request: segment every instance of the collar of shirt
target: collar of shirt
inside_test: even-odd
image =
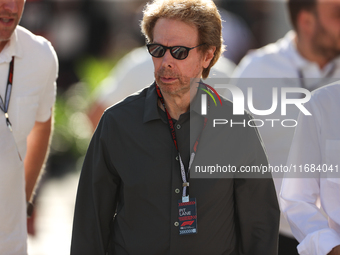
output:
[[[12,56],[21,57],[22,57],[22,48],[19,41],[18,40],[17,31],[16,28],[10,38],[9,42],[5,45],[4,49],[0,52],[0,64],[3,63],[8,63],[11,61],[12,57]]]
[[[322,69],[320,69],[318,65],[314,62],[312,62],[306,59],[298,52],[294,39],[296,35],[297,34],[293,31],[289,31],[282,40],[281,42],[284,50],[286,50],[288,56],[290,57],[292,65],[296,66],[296,70],[301,70],[303,73],[304,77],[313,78],[323,78],[327,76],[335,64],[338,68],[340,65],[340,57],[338,57],[329,63]]]
[[[199,89],[197,89],[197,92],[191,103],[190,107],[190,111],[192,111],[196,113],[203,118],[203,116],[201,114],[201,100],[200,100],[202,93],[203,95],[203,90]],[[202,83],[199,83],[198,88],[205,88],[203,84],[202,86]],[[203,82],[202,79],[201,82]]]
[[[158,98],[155,86],[155,81],[148,90],[146,96],[145,102],[144,111],[143,123],[145,123],[153,120],[160,119],[164,122],[167,123],[167,119],[165,117],[160,115],[158,109]],[[197,113],[201,116],[200,109],[201,111],[201,106],[199,98],[201,97],[202,91],[203,90],[198,89],[195,97],[192,101],[190,105],[190,111],[193,111]],[[199,87],[204,87],[200,83]]]
[[[144,110],[143,123],[158,119],[162,119],[164,121],[161,117],[158,111],[158,106],[157,101],[158,103],[158,98],[155,86],[155,82],[154,82],[147,91],[145,102]]]

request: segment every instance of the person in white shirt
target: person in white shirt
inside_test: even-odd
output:
[[[108,77],[102,81],[97,90],[95,95],[96,99],[89,112],[89,118],[94,128],[98,125],[99,120],[105,109],[112,105],[117,103],[125,98],[149,85],[154,81],[153,64],[152,60],[145,46],[143,46],[138,48],[134,49],[121,59],[112,70]],[[212,68],[209,77],[212,78],[230,78],[231,74],[235,67],[235,64],[229,60],[221,56],[217,62]]]
[[[50,43],[40,36],[36,36],[24,28],[18,25],[24,8],[25,0],[0,0],[0,127],[0,204],[0,254],[12,255],[27,254],[27,248],[26,203],[30,201],[31,195],[45,159],[47,153],[52,126],[52,109],[55,99],[56,82],[58,65],[56,53]]]
[[[304,105],[310,112],[312,116],[300,114],[298,120],[299,124],[296,129],[291,148],[287,164],[297,166],[297,172],[299,172],[299,166],[302,165],[302,172],[299,178],[287,178],[290,177],[298,177],[291,173],[283,180],[280,199],[282,211],[287,218],[294,235],[300,243],[298,247],[299,254],[308,255],[333,255],[340,254],[340,142],[340,133],[339,129],[340,123],[339,113],[340,105],[340,82],[315,90],[312,94],[312,99]]]
[[[256,109],[269,109],[272,104],[272,91],[275,86],[279,93],[282,88],[290,87],[307,89],[311,91],[334,80],[340,79],[340,0],[288,0],[288,6],[289,12],[294,30],[290,31],[281,39],[260,49],[252,51],[244,57],[232,75],[236,79],[236,83],[246,97],[248,87],[253,87],[253,104]],[[290,146],[294,132],[294,127],[285,127],[277,123],[273,126],[268,124],[258,127],[267,151],[269,163],[273,166],[278,166],[286,164]],[[296,254],[296,247],[297,243],[294,239],[288,224],[281,216],[280,235],[279,254]],[[269,116],[254,115],[254,119],[291,119],[296,120],[299,112],[297,107],[289,105],[286,116],[282,116],[279,108]],[[277,194],[280,190],[283,173],[273,173]],[[288,251],[289,243],[295,246]],[[297,93],[291,96],[300,96]],[[230,93],[227,97],[231,99]]]

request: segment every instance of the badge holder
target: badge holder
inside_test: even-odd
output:
[[[182,196],[182,200],[178,200],[179,224],[179,234],[181,235],[196,234],[197,232],[197,227],[196,198],[189,198],[189,194],[188,196]],[[189,182],[183,183],[183,188],[189,187],[189,183],[187,183]]]

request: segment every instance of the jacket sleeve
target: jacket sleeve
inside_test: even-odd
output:
[[[79,182],[75,207],[71,247],[71,255],[105,255],[108,247],[110,235],[110,225],[113,221],[117,203],[118,192],[120,183],[120,179],[112,163],[110,152],[110,147],[114,146],[111,140],[108,126],[109,122],[105,112],[97,128],[89,146],[84,162]]]
[[[235,214],[236,218],[236,229],[238,233],[239,247],[239,254],[253,255],[272,255],[277,254],[278,244],[279,220],[280,212],[274,184],[270,173],[264,173],[262,171],[254,173],[242,173],[234,179]],[[247,132],[245,144],[245,157],[244,166],[254,166],[261,171],[263,166],[268,166],[268,162],[260,136],[256,128],[249,128]]]

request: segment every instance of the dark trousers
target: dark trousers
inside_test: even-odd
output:
[[[279,237],[279,248],[278,255],[298,255],[297,248],[296,248],[299,243],[298,242],[295,238],[288,237],[284,235],[280,234]]]

